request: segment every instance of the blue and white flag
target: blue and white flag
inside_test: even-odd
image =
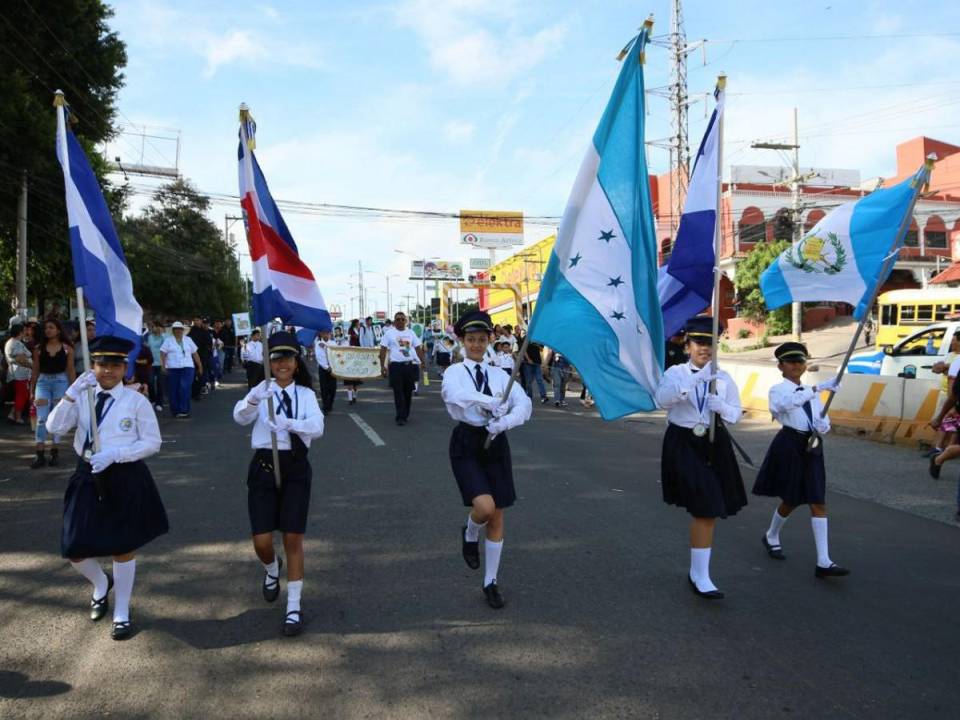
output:
[[[893,263],[887,265],[887,273],[880,277],[885,261],[891,253],[897,254],[904,239],[900,236],[897,247],[893,247],[898,232],[912,210],[916,198],[930,174],[926,165],[912,177],[892,187],[878,190],[857,201],[849,202],[835,208],[799,241],[783,252],[763,273],[760,280],[760,287],[768,308],[773,309],[792,302],[823,301],[845,302],[855,307],[854,317],[860,320],[868,310],[874,295],[874,288],[884,283]]]
[[[724,106],[724,91],[719,87],[715,91],[716,105],[699,148],[690,180],[686,199],[677,234],[668,263],[659,270],[658,287],[665,336],[670,337],[682,331],[685,323],[711,305],[714,283],[715,251],[714,247],[719,189],[720,127]]]
[[[82,288],[85,304],[96,313],[96,332],[98,336],[108,335],[125,338],[135,343],[132,358],[139,352],[142,326],[142,310],[134,296],[131,276],[108,208],[96,177],[91,168],[82,147],[66,122],[67,109],[64,104],[62,93],[57,93],[57,154],[63,170],[69,231],[75,280],[75,287]],[[128,368],[132,373],[132,361]]]
[[[642,55],[651,27],[646,24],[627,53],[612,95],[581,166],[565,210],[528,333],[531,339],[564,354],[581,374],[594,397],[603,418],[609,420],[634,412],[655,409],[654,395],[659,379],[665,349],[657,287],[657,252],[644,143],[645,112]]]

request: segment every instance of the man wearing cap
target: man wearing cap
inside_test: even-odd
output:
[[[444,373],[441,392],[449,415],[459,423],[454,427],[449,444],[451,465],[464,505],[471,508],[460,535],[461,552],[469,569],[479,569],[479,532],[485,530],[483,591],[490,608],[499,609],[505,605],[497,580],[503,546],[505,509],[513,505],[516,498],[509,445],[505,432],[528,421],[532,411],[531,401],[516,383],[505,396],[510,376],[483,362],[492,334],[492,323],[487,312],[473,311],[461,317],[454,330],[466,349],[466,356],[463,362],[451,367]]]
[[[172,336],[166,338],[160,348],[162,367],[167,376],[169,404],[172,416],[178,418],[186,418],[190,416],[191,408],[191,391],[195,374],[202,374],[203,368],[196,344],[185,333],[185,327],[182,322],[177,321],[172,324]]]
[[[692,517],[690,529],[690,566],[688,581],[694,593],[705,599],[716,600],[724,597],[711,580],[709,569],[716,518],[734,515],[747,503],[744,485],[725,423],[737,423],[742,413],[738,388],[730,375],[721,369],[714,376],[708,367],[714,353],[711,316],[697,316],[686,323],[685,350],[689,356],[689,362],[672,366],[664,372],[656,394],[656,403],[667,410],[668,427],[664,437],[661,466],[662,491],[664,502],[686,508]],[[711,421],[715,423],[714,438],[710,438]]]
[[[396,424],[401,426],[406,424],[409,418],[413,392],[419,377],[423,356],[423,352],[420,339],[407,325],[406,315],[402,312],[396,312],[394,319],[394,326],[384,331],[380,343],[380,362],[382,375],[389,378],[389,385],[393,389],[395,404],[395,416]],[[386,363],[389,357],[389,368]]]
[[[234,421],[243,426],[254,424],[250,441],[254,452],[248,471],[248,510],[254,549],[264,568],[262,595],[267,602],[274,602],[279,595],[282,560],[274,551],[273,532],[281,531],[287,559],[287,603],[282,632],[285,636],[296,636],[302,631],[301,596],[304,574],[304,555],[303,542],[308,516],[313,471],[307,458],[310,441],[323,436],[324,418],[318,404],[308,369],[300,356],[300,347],[295,334],[279,330],[268,339],[269,359],[272,379],[261,382],[236,404],[233,413]],[[277,486],[272,449],[272,433],[277,439],[280,481]],[[272,397],[274,406],[274,420],[270,419],[268,401]]]
[[[135,551],[169,530],[166,512],[149,470],[143,460],[159,451],[161,438],[155,413],[148,399],[135,390],[124,386],[128,355],[135,345],[124,338],[104,336],[96,338],[89,348],[94,369],[79,376],[47,418],[49,432],[63,434],[76,426],[74,446],[80,460],[65,493],[61,542],[62,556],[69,559],[73,567],[94,585],[89,614],[91,620],[99,621],[109,609],[108,593],[112,587],[115,591],[112,636],[115,640],[127,639],[133,633],[129,609],[136,571]],[[95,395],[96,441],[91,430],[89,389]],[[113,575],[104,573],[97,558],[113,556]]]
[[[768,450],[753,487],[752,494],[781,498],[781,505],[774,511],[768,531],[760,539],[771,559],[785,560],[780,539],[781,528],[797,505],[809,505],[817,555],[815,574],[817,578],[840,577],[850,574],[848,570],[832,562],[828,546],[828,524],[825,500],[825,474],[822,436],[831,430],[828,417],[822,415],[819,393],[839,389],[838,380],[832,378],[816,385],[803,385],[801,379],[806,370],[808,355],[807,348],[799,342],[786,342],[774,351],[784,380],[770,388],[768,398],[770,412],[782,426]]]

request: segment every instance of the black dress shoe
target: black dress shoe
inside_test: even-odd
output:
[[[489,606],[494,609],[500,609],[504,607],[505,603],[496,583],[497,582],[493,582],[483,588],[484,595]]]
[[[52,449],[48,463],[49,466],[54,467],[59,465],[59,455],[57,449]]]
[[[782,547],[779,545],[771,545],[764,534],[762,537],[762,542],[767,551],[769,556],[772,558],[780,560],[784,560],[785,556],[782,551]]]
[[[470,569],[478,569],[480,565],[479,550],[479,541],[470,542],[465,539],[465,534],[467,527],[463,526],[461,531],[462,551],[463,558]]]
[[[700,597],[711,600],[717,600],[725,598],[724,593],[718,590],[704,591],[699,590],[693,580],[688,576],[688,581],[693,592]]]
[[[114,582],[112,574],[106,573],[108,581],[108,587],[106,592],[102,598],[98,599],[92,599],[90,605],[90,619],[95,622],[101,620],[109,609],[109,593],[113,586]]]
[[[930,476],[935,479],[939,479],[940,477],[942,466],[937,465],[935,462],[936,455],[930,458],[929,471]]]
[[[283,559],[278,554],[277,558],[278,566],[278,575],[275,577],[265,573],[262,588],[263,597],[267,602],[271,603],[275,601],[279,595],[280,591],[280,584],[279,580],[283,565]]]
[[[846,568],[833,563],[829,567],[824,568],[817,565],[815,569],[815,576],[819,578],[836,577],[840,577],[849,575],[850,571]]]
[[[119,641],[128,639],[132,634],[132,623],[129,621],[114,621],[113,624],[111,634],[112,639]]]
[[[284,636],[291,637],[301,634],[303,628],[301,611],[295,610],[287,613],[284,621],[282,632]]]

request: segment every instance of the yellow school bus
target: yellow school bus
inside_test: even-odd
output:
[[[882,294],[878,297],[876,344],[878,348],[895,344],[918,330],[935,322],[940,322],[960,316],[960,288],[930,288],[924,289],[893,290]]]

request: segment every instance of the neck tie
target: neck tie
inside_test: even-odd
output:
[[[95,412],[97,427],[99,428],[101,424],[103,416],[103,412],[107,401],[110,397],[109,393],[105,391],[102,391],[97,394],[97,401],[95,405]],[[90,432],[84,446],[84,451],[92,449],[93,445],[92,432]]]
[[[285,389],[281,391],[281,403],[285,416],[290,419],[293,419],[293,416],[291,399],[286,390]]]
[[[492,393],[489,387],[486,376],[479,362],[475,367],[475,384],[478,390],[484,394],[492,397]]]

